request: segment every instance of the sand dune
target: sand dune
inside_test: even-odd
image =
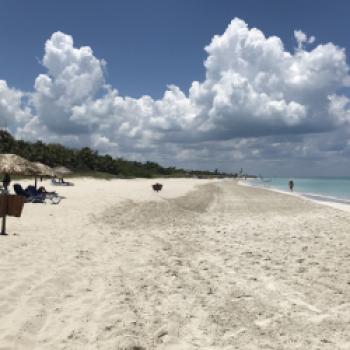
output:
[[[241,187],[231,180],[217,182],[202,180],[161,180],[165,190],[156,195],[151,189],[152,180],[118,180],[108,181],[84,179],[75,181],[76,187],[58,189],[65,198],[59,205],[26,204],[22,219],[10,219],[8,225],[11,235],[0,239],[0,350],[13,349],[237,349],[350,349],[350,245],[349,234],[350,214],[294,197],[253,188]]]

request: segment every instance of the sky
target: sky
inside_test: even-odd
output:
[[[206,0],[50,1],[3,0],[0,5],[0,126],[5,127],[18,138],[62,143],[70,147],[88,146],[114,156],[144,161],[152,160],[166,166],[228,171],[236,171],[242,167],[249,173],[260,173],[267,176],[350,176],[349,155],[350,88],[349,55],[350,42],[348,16],[350,5],[348,1],[313,1],[248,0],[242,1]]]

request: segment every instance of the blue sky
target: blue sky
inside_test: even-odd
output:
[[[273,111],[261,113],[261,106],[243,112],[235,104],[238,98],[234,90],[228,98],[226,90],[223,97],[230,99],[230,106],[221,106],[202,111],[204,97],[191,97],[189,91],[194,81],[205,82],[207,75],[217,71],[236,73],[251,83],[252,75],[240,73],[239,66],[205,68],[204,63],[210,55],[215,59],[221,55],[233,58],[238,52],[213,48],[210,54],[204,50],[215,34],[223,36],[232,20],[238,17],[250,28],[258,28],[266,37],[277,36],[283,44],[285,52],[295,53],[297,45],[294,30],[302,30],[308,38],[315,36],[315,42],[302,42],[302,49],[309,51],[330,41],[339,51],[321,51],[326,59],[319,64],[319,76],[336,69],[335,74],[346,75],[346,68],[338,69],[344,62],[350,63],[348,57],[339,60],[339,66],[326,67],[333,61],[328,55],[338,55],[342,48],[349,52],[350,42],[348,16],[350,5],[347,1],[248,1],[159,0],[149,1],[26,1],[13,0],[0,2],[0,79],[6,81],[8,89],[13,89],[5,96],[13,103],[10,92],[16,90],[22,93],[20,105],[23,116],[9,129],[20,137],[34,139],[38,136],[32,129],[43,128],[39,136],[48,141],[61,140],[71,146],[89,145],[101,151],[142,160],[151,159],[166,165],[174,164],[189,167],[232,169],[243,165],[253,172],[262,169],[266,173],[291,173],[296,165],[313,164],[310,169],[298,172],[331,174],[330,163],[334,173],[350,175],[345,159],[349,153],[347,142],[348,135],[343,127],[338,131],[340,120],[347,126],[348,102],[339,98],[349,96],[348,84],[324,75],[324,90],[302,86],[297,92],[286,86],[283,97],[265,87],[251,85],[261,95],[259,103],[275,106]],[[89,69],[97,66],[96,74],[88,79],[94,82],[87,93],[67,102],[69,113],[58,108],[61,75],[53,76],[50,58],[45,62],[45,43],[57,31],[73,37],[73,47],[89,46],[93,51],[92,57],[97,60]],[[115,115],[109,126],[121,130],[112,135],[102,130],[95,132],[106,120],[100,111],[111,108],[111,95],[135,100],[127,100],[108,113]],[[54,100],[43,100],[35,83],[40,73],[56,83]],[[325,103],[322,109],[314,109],[315,101],[333,97],[332,111],[337,108],[337,121],[330,115],[323,116],[330,107]],[[146,107],[152,109],[152,113],[142,111],[137,119],[150,118],[139,125],[132,114]],[[168,102],[163,97],[169,83],[180,90],[172,93]],[[240,79],[231,75],[229,84],[222,85],[229,90]],[[164,107],[173,104],[180,107],[179,115]],[[247,61],[253,72],[259,64],[250,57]],[[280,112],[283,108],[282,120],[276,117],[276,103]],[[67,116],[58,122],[52,122],[66,112]],[[179,116],[187,113],[186,119],[178,123]],[[271,144],[285,150],[281,152],[271,148]],[[105,92],[105,83],[115,92]],[[149,95],[152,101],[140,100],[145,95]],[[225,60],[221,56],[217,63],[225,65]],[[147,134],[138,134],[139,130],[147,128]],[[91,101],[100,99],[100,103],[93,106]],[[83,109],[85,114],[85,120],[79,114]],[[161,127],[153,127],[156,119]],[[211,81],[213,89],[217,86],[216,81]],[[48,111],[58,110],[50,116]],[[301,95],[310,97],[307,102]],[[186,130],[181,130],[181,125],[186,125]],[[285,121],[283,115],[291,115]],[[266,93],[271,99],[264,100]],[[30,103],[23,107],[28,98]]]
[[[287,49],[291,50],[295,45],[293,30],[300,29],[315,36],[322,42],[331,41],[350,50],[349,22],[350,2],[344,1],[313,1],[247,0],[243,1],[221,0],[140,0],[117,1],[119,0],[84,1],[11,0],[1,2],[0,21],[0,45],[1,49],[0,64],[1,78],[7,80],[10,85],[27,90],[32,88],[35,77],[43,70],[38,62],[43,56],[43,44],[53,32],[59,30],[73,36],[77,46],[90,45],[96,56],[107,60],[108,80],[112,85],[117,86],[121,94],[138,97],[144,94],[149,94],[154,97],[161,97],[167,84],[176,84],[184,90],[188,89],[192,81],[203,79],[205,72],[202,62],[207,57],[203,49],[213,35],[222,33],[234,17],[241,18],[251,25],[260,29],[267,35],[278,35],[283,41]]]

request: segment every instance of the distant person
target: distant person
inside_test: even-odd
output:
[[[290,191],[293,192],[294,187],[294,183],[291,179],[288,184]]]
[[[7,191],[8,188],[10,184],[11,180],[10,175],[7,173],[5,173],[2,181],[4,189]]]

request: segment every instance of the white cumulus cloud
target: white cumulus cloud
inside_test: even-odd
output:
[[[35,92],[33,95],[33,104],[41,122],[52,132],[63,134],[82,133],[90,131],[87,125],[82,125],[77,123],[72,119],[73,115],[73,111],[76,106],[83,105],[95,97],[96,93],[104,86],[104,76],[103,69],[105,62],[95,57],[90,47],[75,48],[72,37],[60,32],[55,32],[45,44],[45,54],[43,60],[44,67],[47,68],[48,73],[39,75],[35,81]]]
[[[249,27],[243,20],[234,18],[222,35],[215,35],[206,47],[205,78],[201,81],[194,81],[187,92],[170,84],[161,99],[154,99],[148,95],[138,98],[120,96],[116,88],[106,84],[105,74],[106,62],[96,57],[89,46],[75,47],[72,36],[59,32],[53,33],[46,43],[42,64],[47,70],[46,74],[39,74],[35,81],[34,91],[25,93],[8,87],[5,81],[0,81],[0,117],[13,132],[23,137],[67,142],[70,146],[89,145],[105,152],[139,158],[150,157],[155,160],[170,159],[218,159],[217,153],[228,160],[263,157],[283,157],[298,146],[298,153],[308,157],[319,154],[320,142],[309,142],[308,136],[315,140],[320,132],[334,142],[333,135],[342,129],[342,137],[346,137],[344,130],[348,128],[350,110],[348,92],[350,77],[345,50],[332,43],[320,44],[308,50],[306,46],[316,41],[298,29],[294,33],[298,48],[292,53],[286,50],[281,39],[276,36],[267,37],[258,29]],[[343,142],[343,150],[348,146]]]
[[[308,37],[303,31],[299,30],[295,30],[294,32],[294,36],[297,42],[299,50],[300,49],[302,49],[304,43],[311,44],[315,42],[315,37],[313,36]]]

